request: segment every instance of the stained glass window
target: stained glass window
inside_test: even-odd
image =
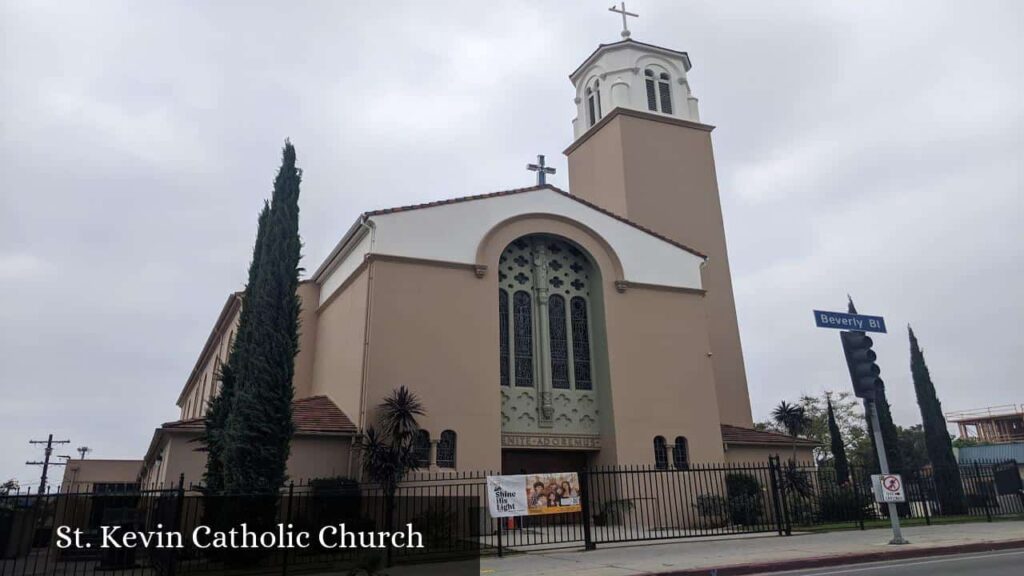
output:
[[[568,340],[567,336],[565,300],[561,295],[552,295],[548,302],[550,350],[552,375],[552,387],[556,389],[570,389],[568,362]]]
[[[444,430],[441,434],[438,441],[436,459],[438,468],[455,468],[456,456],[456,433],[451,430]]]
[[[571,299],[571,313],[573,356],[573,366],[576,385],[576,389],[585,390],[592,389],[591,362],[588,315],[586,299],[576,296]]]
[[[500,363],[500,385],[505,386],[510,385],[510,370],[509,366],[510,362],[509,337],[509,312],[508,293],[503,289],[499,289],[499,321]]]
[[[417,433],[413,443],[413,450],[415,459],[419,467],[426,468],[430,466],[430,440],[429,431],[420,429]]]
[[[675,469],[684,470],[688,469],[689,464],[688,443],[685,437],[677,436],[675,439],[673,450],[673,462]]]
[[[661,436],[656,436],[654,439],[654,447],[655,469],[668,469],[667,447],[665,438]]]
[[[534,386],[533,369],[533,333],[532,304],[530,294],[524,291],[516,291],[513,297],[514,342],[515,366],[515,385],[522,387],[530,387]]]

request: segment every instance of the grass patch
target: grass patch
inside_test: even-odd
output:
[[[842,522],[807,526],[793,525],[794,531],[815,533],[859,529],[859,524],[855,522]],[[959,524],[986,522],[985,517],[963,515],[961,516],[942,516],[930,518],[930,525]],[[887,528],[891,525],[888,518],[864,520],[864,529],[881,528]],[[901,518],[900,523],[901,527],[924,526],[929,525],[925,518]],[[1005,515],[992,517],[992,522],[1005,521],[1024,520],[1024,515]]]

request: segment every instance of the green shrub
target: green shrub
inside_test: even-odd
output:
[[[753,525],[760,522],[763,508],[763,498],[761,486],[757,479],[747,474],[737,473],[731,473],[724,476],[728,495],[728,509],[730,521],[735,524],[746,525]]]
[[[820,521],[829,522],[855,521],[861,518],[868,517],[873,500],[870,494],[859,494],[848,486],[841,486],[821,494],[818,514]]]

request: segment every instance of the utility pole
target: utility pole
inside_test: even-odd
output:
[[[86,454],[92,451],[92,449],[86,446],[81,446],[76,449],[77,452],[80,453],[80,459],[84,461]]]
[[[51,462],[54,444],[69,444],[71,440],[53,440],[53,434],[50,433],[47,440],[30,440],[29,444],[45,444],[44,455],[44,461],[27,461],[25,465],[42,465],[42,470],[38,494],[46,494],[48,471],[49,466],[66,465],[62,462]]]

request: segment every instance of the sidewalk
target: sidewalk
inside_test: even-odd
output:
[[[489,576],[625,576],[645,574],[698,574],[717,569],[719,574],[748,574],[772,570],[780,570],[907,557],[975,551],[992,547],[1024,547],[1024,521],[1000,521],[991,523],[952,524],[903,528],[903,534],[912,544],[900,546],[887,545],[892,533],[889,529],[855,530],[826,533],[800,534],[787,537],[772,535],[723,538],[705,538],[662,544],[608,546],[587,552],[575,550],[514,554],[504,558],[484,557],[481,564],[481,574]]]

